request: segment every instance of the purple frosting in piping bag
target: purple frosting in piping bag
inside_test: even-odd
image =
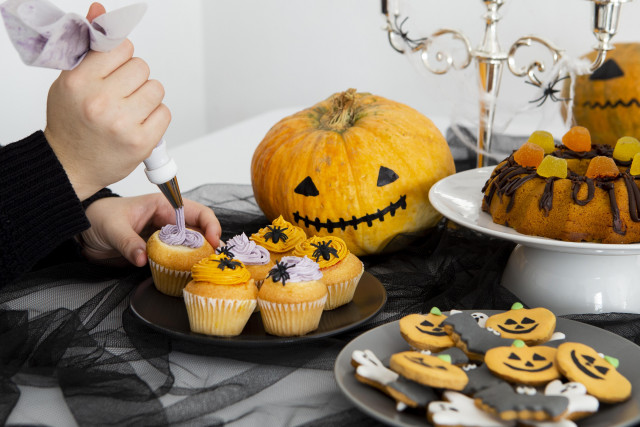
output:
[[[163,243],[171,245],[180,245],[192,248],[200,248],[204,243],[204,237],[199,233],[192,230],[186,229],[184,213],[184,207],[175,209],[176,217],[176,225],[168,224],[162,227],[159,234],[159,238]]]

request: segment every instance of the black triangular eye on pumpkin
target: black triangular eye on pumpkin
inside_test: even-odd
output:
[[[381,187],[396,181],[399,177],[394,171],[382,165],[379,170],[377,181],[377,187]]]
[[[589,76],[589,80],[609,80],[615,78],[624,76],[624,73],[615,60],[609,59],[604,62],[604,64],[597,69]]]
[[[508,357],[508,359],[515,360],[521,360],[521,359],[517,354],[513,353],[511,353]]]
[[[505,321],[505,325],[511,325],[516,324],[518,323],[514,320],[512,319],[508,319]]]
[[[593,364],[595,362],[595,358],[587,355],[583,355],[584,360],[588,363],[586,364]]]
[[[602,366],[595,366],[595,369],[600,373],[604,375],[606,375],[609,370],[609,368]]]
[[[426,326],[433,327],[434,325],[434,324],[427,320],[425,320],[420,323],[421,326]]]
[[[295,193],[300,194],[304,196],[309,196],[314,197],[320,194],[313,181],[310,176],[305,177],[297,186],[294,190]]]
[[[524,317],[521,322],[523,324],[530,324],[535,323],[535,320],[532,319],[527,317]]]
[[[532,359],[535,361],[543,361],[547,359],[545,357],[540,355],[536,353],[534,353]]]

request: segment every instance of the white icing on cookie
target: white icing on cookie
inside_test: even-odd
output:
[[[485,328],[486,326],[486,320],[487,320],[489,316],[487,314],[479,312],[475,312],[470,315],[477,321],[477,322],[480,327]]]
[[[362,350],[355,350],[352,354],[352,359],[359,365],[356,369],[356,373],[362,377],[383,385],[386,385],[398,379],[399,375],[385,366],[372,351],[368,350],[360,351]]]
[[[443,393],[444,401],[439,401],[431,402],[428,406],[428,411],[431,419],[436,426],[465,426],[488,427],[508,427],[515,426],[515,421],[510,421],[502,420],[478,408],[474,403],[474,399],[457,392],[448,390]]]
[[[561,395],[567,397],[569,400],[569,405],[567,410],[567,414],[576,413],[576,412],[583,413],[583,412],[590,413],[597,412],[599,405],[598,399],[593,396],[586,394],[586,388],[583,384],[576,382],[568,382],[563,384],[560,380],[555,380],[546,385],[545,391],[545,395]]]

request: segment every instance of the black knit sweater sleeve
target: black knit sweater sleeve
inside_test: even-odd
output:
[[[78,233],[89,228],[90,224],[85,214],[85,208],[76,195],[65,171],[47,142],[43,132],[39,131],[22,140],[0,148],[0,285],[6,284],[32,268],[39,261]]]

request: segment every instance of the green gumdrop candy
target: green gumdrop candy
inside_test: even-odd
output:
[[[524,307],[522,303],[518,302],[517,302],[513,304],[511,308],[512,310],[523,309]]]
[[[611,356],[606,356],[605,354],[604,358],[606,361],[617,369],[619,365],[619,361],[618,359]]]
[[[451,363],[451,356],[448,354],[445,354],[441,355],[436,356],[447,363]]]
[[[633,137],[629,136],[625,136],[618,139],[615,146],[613,151],[613,155],[614,159],[621,161],[630,161],[634,157],[636,153],[640,153],[640,141]]]
[[[526,142],[530,142],[539,146],[544,150],[545,154],[549,154],[555,150],[555,142],[552,134],[546,131],[541,130],[537,130],[532,133]]]
[[[442,313],[440,309],[436,307],[432,307],[432,309],[430,311],[431,314],[438,315],[438,316],[442,315]]]
[[[521,348],[525,346],[525,342],[521,340],[514,340],[512,344],[513,347]]]
[[[558,158],[554,156],[546,155],[538,167],[536,172],[540,176],[545,178],[554,177],[563,178],[563,179],[567,177],[568,168],[566,159]]]

